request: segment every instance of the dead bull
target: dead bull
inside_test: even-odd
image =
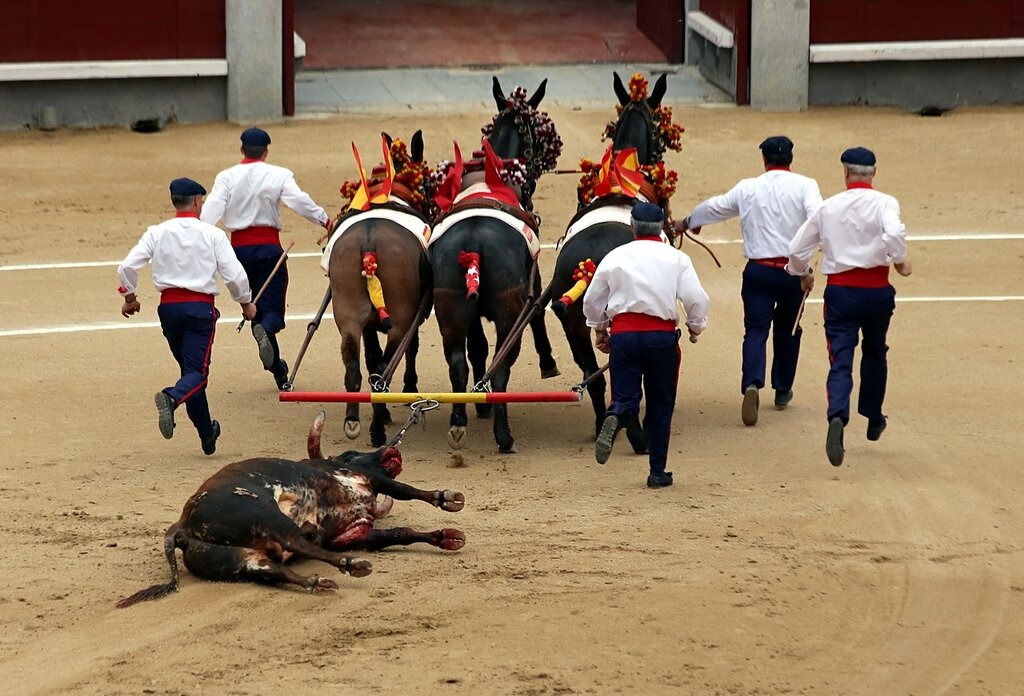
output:
[[[422,500],[452,513],[464,508],[464,495],[451,490],[422,490],[393,480],[401,472],[401,455],[396,448],[385,447],[371,453],[347,452],[333,458],[322,458],[319,439],[324,423],[322,411],[310,430],[308,445],[310,459],[299,461],[269,458],[250,459],[230,464],[211,476],[185,504],[180,519],[167,530],[163,548],[172,572],[170,582],[149,587],[117,602],[118,608],[164,596],[178,589],[179,577],[175,549],[182,549],[184,564],[193,575],[208,580],[295,584],[313,593],[338,589],[335,581],[315,575],[304,577],[284,564],[293,558],[308,558],[323,561],[356,578],[371,574],[372,563],[343,555],[346,550],[372,550],[421,542],[449,550],[462,549],[466,536],[457,528],[424,532],[407,528],[373,529],[373,522],[389,512],[394,500]]]

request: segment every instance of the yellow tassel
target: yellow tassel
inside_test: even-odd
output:
[[[379,310],[385,306],[382,287],[380,280],[376,275],[370,275],[366,277],[367,287],[371,301],[375,309]]]
[[[569,304],[578,300],[582,296],[589,284],[589,278],[584,278],[579,280],[565,293],[564,297],[569,297],[571,301]]]

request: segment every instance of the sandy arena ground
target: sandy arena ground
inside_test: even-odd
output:
[[[119,261],[148,225],[171,216],[166,183],[186,174],[210,185],[216,172],[238,160],[238,126],[176,126],[148,136],[121,130],[0,135],[0,349],[6,369],[0,408],[0,488],[3,498],[0,598],[0,683],[5,694],[181,694],[362,693],[501,694],[1024,694],[1024,479],[1018,458],[1024,419],[1020,357],[1024,250],[1022,110],[966,109],[929,119],[891,110],[829,109],[780,116],[739,109],[677,108],[675,118],[687,128],[683,151],[667,158],[682,180],[674,202],[675,214],[759,171],[758,141],[783,131],[797,142],[795,169],[818,179],[825,196],[841,190],[840,150],[863,143],[879,154],[878,186],[901,200],[916,274],[895,280],[900,298],[890,335],[889,429],[879,443],[867,443],[860,416],[848,427],[846,465],[833,469],[823,454],[826,357],[818,286],[806,313],[804,351],[793,404],[785,413],[763,408],[758,426],[745,429],[739,415],[741,246],[716,244],[723,270],[696,246],[686,246],[713,301],[709,330],[697,345],[685,344],[670,463],[678,485],[658,492],[645,489],[646,459],[631,454],[623,438],[607,466],[595,465],[589,404],[512,407],[518,454],[497,455],[489,423],[472,417],[464,467],[456,467],[445,443],[448,410],[409,434],[403,446],[406,483],[464,491],[468,507],[454,516],[421,504],[399,504],[382,526],[460,527],[469,539],[461,553],[414,547],[370,554],[375,573],[355,580],[314,562],[299,567],[339,580],[338,594],[314,597],[294,590],[200,582],[184,571],[180,593],[126,610],[114,609],[116,599],[170,576],[161,551],[161,535],[202,480],[226,463],[259,454],[300,458],[315,405],[280,404],[249,333],[221,323],[214,351],[209,398],[225,431],[215,456],[205,458],[182,412],[174,440],[158,434],[151,395],[174,380],[176,369],[156,324],[156,294],[144,272],[141,316],[122,320],[114,265],[13,270],[10,265]],[[452,138],[469,149],[490,113],[421,117],[346,117],[272,125],[271,161],[295,169],[300,185],[334,214],[340,205],[337,187],[355,172],[348,141],[373,154],[380,129],[405,138],[422,127],[430,162],[450,156]],[[291,362],[326,285],[314,256],[291,259],[290,326],[280,338]],[[599,133],[614,111],[602,110],[549,109],[566,144],[560,167],[603,153]],[[341,389],[338,333],[328,319],[315,338],[298,379],[298,389]],[[568,388],[580,379],[554,317],[547,318],[563,377],[541,382],[533,352],[526,348],[513,374],[513,390]],[[557,239],[574,210],[576,177],[546,176],[537,197],[547,243]],[[449,389],[435,321],[422,332],[421,389]],[[286,233],[298,253],[314,253],[318,230],[285,211]],[[341,407],[330,408],[326,450],[344,450]],[[736,240],[739,226],[729,223],[705,230],[705,240]],[[549,275],[556,253],[546,249],[540,262]],[[238,310],[226,297],[218,304],[228,319]],[[978,239],[979,233],[1014,233],[1009,239]],[[963,239],[912,241],[923,234]]]

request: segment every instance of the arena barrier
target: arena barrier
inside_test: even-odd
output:
[[[279,402],[357,403],[388,404],[409,404],[422,401],[435,401],[439,403],[490,404],[579,402],[582,398],[582,391],[548,392],[469,392],[441,393],[333,392],[295,392],[281,391],[279,395]]]

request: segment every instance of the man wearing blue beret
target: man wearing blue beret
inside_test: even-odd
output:
[[[242,162],[218,173],[210,194],[202,208],[201,219],[211,225],[222,221],[231,233],[231,243],[248,276],[250,286],[257,291],[270,279],[270,283],[257,302],[257,315],[251,326],[264,369],[272,373],[279,389],[287,382],[288,366],[281,358],[276,334],[285,328],[285,310],[288,272],[286,263],[271,277],[283,251],[280,240],[280,207],[282,203],[309,221],[329,229],[330,219],[326,212],[297,186],[292,170],[266,163],[271,138],[265,130],[255,127],[244,130],[240,137]]]
[[[139,270],[150,262],[152,279],[161,296],[158,313],[162,330],[171,351],[180,368],[180,377],[176,384],[157,393],[155,397],[160,432],[167,440],[173,436],[175,409],[184,402],[188,415],[199,435],[203,452],[208,455],[214,454],[221,431],[219,422],[211,419],[206,390],[216,323],[219,313],[214,304],[218,289],[216,277],[220,274],[233,299],[241,304],[243,316],[250,320],[256,315],[246,274],[220,229],[198,220],[206,189],[192,179],[182,178],[171,182],[169,190],[176,217],[149,228],[117,269],[124,303],[120,313],[126,318],[140,311],[141,305],[136,295]]]
[[[602,259],[584,296],[583,312],[589,326],[595,329],[595,347],[609,355],[612,401],[599,432],[595,448],[596,461],[603,464],[610,456],[617,432],[638,417],[641,397],[647,402],[643,429],[648,440],[649,466],[648,487],[659,488],[672,485],[672,473],[666,470],[671,423],[675,405],[680,359],[677,302],[681,302],[687,317],[686,324],[692,341],[706,328],[709,300],[687,255],[662,241],[661,234],[663,211],[658,205],[638,202],[632,209],[631,223],[636,240],[612,250]]]
[[[771,331],[773,351],[771,378],[776,409],[786,409],[792,398],[803,329],[793,331],[805,292],[813,281],[810,277],[803,283],[785,272],[790,243],[799,228],[822,203],[822,197],[816,180],[791,171],[794,144],[787,136],[780,135],[767,138],[759,146],[765,171],[759,176],[742,180],[726,193],[704,200],[677,226],[699,233],[703,226],[739,216],[745,256],[748,260],[743,270],[741,291],[744,313],[744,331],[740,387],[742,392],[741,419],[746,426],[757,424],[760,400],[759,390],[766,385],[766,342]]]
[[[855,347],[861,342],[860,387],[858,397],[858,413],[868,419],[866,437],[877,442],[888,424],[882,410],[887,380],[887,333],[895,305],[895,290],[889,281],[890,264],[903,276],[910,276],[912,268],[907,252],[905,227],[901,220],[899,202],[892,196],[875,190],[876,158],[873,152],[863,147],[853,147],[841,154],[846,190],[827,199],[798,231],[790,247],[787,271],[796,276],[810,276],[809,260],[820,245],[823,253],[821,269],[828,278],[824,296],[824,324],[831,367],[827,378],[828,422],[826,453],[831,464],[838,467],[845,460],[844,429],[848,423],[853,381],[852,375]]]

